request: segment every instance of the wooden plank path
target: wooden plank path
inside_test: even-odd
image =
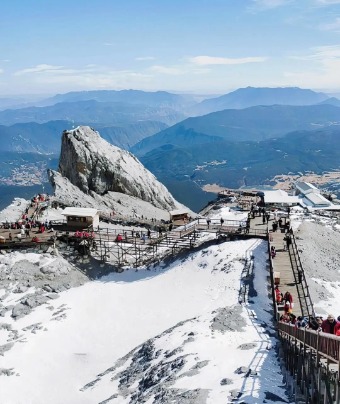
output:
[[[272,226],[273,220],[269,220],[268,224],[269,236],[269,248],[274,245],[276,252],[276,257],[272,260],[273,268],[273,272],[280,272],[280,281],[279,288],[283,294],[288,291],[293,297],[294,308],[293,309],[293,313],[297,316],[301,315],[301,306],[297,291],[297,286],[288,250],[284,249],[285,243],[284,236],[285,238],[285,233],[281,232],[280,228],[275,232],[272,231]],[[263,221],[262,217],[257,216],[253,219],[251,219],[251,227],[267,227],[267,223],[263,225]],[[283,306],[278,306],[279,311],[283,313]]]

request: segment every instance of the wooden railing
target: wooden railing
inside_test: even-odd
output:
[[[339,363],[340,349],[340,337],[330,334],[322,332],[312,330],[304,328],[299,328],[293,325],[282,322],[278,322],[277,327],[279,334],[287,337],[291,337],[304,344],[308,347],[314,350],[318,354],[334,363]]]

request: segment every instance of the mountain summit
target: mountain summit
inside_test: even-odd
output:
[[[59,173],[50,170],[50,179],[54,187],[57,199],[76,205],[97,207],[101,209],[112,209],[123,214],[130,214],[140,203],[147,204],[164,211],[172,210],[181,206],[161,183],[130,153],[117,147],[113,146],[100,137],[99,133],[86,126],[80,126],[73,130],[63,132],[61,152],[59,164]],[[121,209],[125,205],[126,209]]]
[[[262,88],[246,87],[248,88],[241,88],[229,93],[216,98],[211,98],[203,101],[192,108],[192,113],[196,115],[202,115],[213,112],[229,109],[241,109],[259,105],[288,105],[297,106],[317,104],[326,100],[329,98],[326,94],[312,91],[312,90],[295,87],[269,88],[266,87]]]

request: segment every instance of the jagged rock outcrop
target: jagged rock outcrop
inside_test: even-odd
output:
[[[162,184],[130,153],[110,144],[100,137],[99,133],[88,127],[82,126],[72,130],[63,132],[62,141],[62,146],[59,164],[59,172],[49,170],[49,179],[54,189],[56,199],[66,205],[73,206],[94,207],[102,211],[114,211],[118,214],[126,216],[143,216],[148,218],[169,219],[168,211],[184,207],[175,200],[163,184]]]
[[[94,193],[98,195],[103,196],[110,192],[117,192],[136,197],[142,200],[150,203],[159,208],[167,210],[176,208],[176,202],[164,185],[157,181],[154,175],[144,168],[144,166],[130,153],[110,144],[100,137],[99,133],[88,127],[82,126],[70,131],[64,131],[62,138],[62,143],[59,167],[59,173],[86,194],[92,195]]]

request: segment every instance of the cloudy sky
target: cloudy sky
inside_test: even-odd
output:
[[[57,0],[0,0],[0,97],[18,94],[50,94],[74,90],[105,89],[132,89],[221,94],[244,86],[296,86],[331,92],[340,92],[340,0]]]

